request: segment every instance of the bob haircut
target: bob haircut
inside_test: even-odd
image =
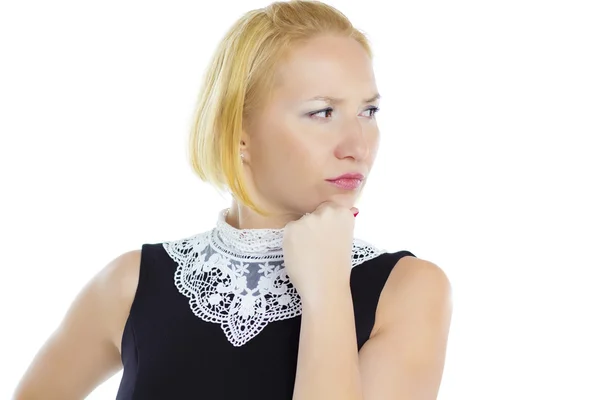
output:
[[[324,34],[335,34],[355,39],[362,45],[369,57],[373,57],[370,44],[365,34],[353,26],[347,17],[335,8],[319,1],[294,0],[287,2],[275,2],[266,7],[250,11],[235,22],[218,45],[205,73],[203,82],[192,119],[188,156],[194,171],[202,181],[209,183],[219,190],[227,190],[235,199],[263,216],[268,214],[259,209],[249,196],[243,177],[243,167],[239,152],[239,145],[242,133],[242,127],[251,125],[251,116],[269,100],[277,81],[274,77],[277,64],[286,58],[293,45],[303,43],[316,36]]]

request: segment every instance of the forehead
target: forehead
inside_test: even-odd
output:
[[[273,94],[278,100],[288,103],[302,101],[318,95],[344,98],[355,97],[362,99],[376,92],[376,85],[372,66],[372,62],[364,48],[354,39],[336,36],[320,36],[293,48],[285,59],[278,66],[276,71],[278,84]]]

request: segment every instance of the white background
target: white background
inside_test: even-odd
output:
[[[372,1],[330,1],[370,36],[374,49],[377,84],[383,96],[379,116],[382,146],[360,206],[355,235],[392,251],[405,249],[444,268],[453,285],[454,311],[444,374],[439,399],[600,399],[598,268],[600,264],[600,145],[600,14],[594,1],[424,1],[402,2]],[[230,203],[193,175],[184,155],[188,130],[203,71],[224,31],[245,11],[267,5],[267,1],[96,2],[60,1],[5,2],[0,7],[0,137],[2,274],[0,278],[0,398],[8,398],[37,351],[59,323],[74,297],[91,277],[117,255],[145,244],[180,238],[212,228],[218,211]],[[114,399],[121,376],[121,372],[98,387],[89,399]]]

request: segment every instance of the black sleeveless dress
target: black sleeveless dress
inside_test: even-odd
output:
[[[172,280],[178,265],[169,255],[161,243],[142,245],[139,283],[124,330],[122,341],[123,374],[116,400],[185,400],[189,399],[224,400],[244,399],[277,400],[292,399],[300,337],[301,315],[291,318],[270,323],[255,337],[242,346],[233,346],[226,338],[219,324],[204,321],[191,311],[188,299],[179,292]],[[358,350],[368,339],[374,326],[375,314],[380,294],[393,267],[399,258],[415,255],[405,250],[392,253],[385,252],[352,268],[350,282],[354,310]]]

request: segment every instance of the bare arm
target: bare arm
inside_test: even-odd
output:
[[[375,399],[382,400],[436,400],[443,372],[452,311],[451,286],[446,274],[436,265],[428,261],[406,256],[406,263],[401,259],[397,265],[388,294],[389,304],[383,324],[365,344],[359,353],[363,391],[365,400]]]
[[[413,257],[406,257],[399,261],[390,277],[385,310],[377,310],[384,319],[380,329],[357,351],[353,309],[350,288],[332,288],[329,302],[303,307],[298,364],[293,399],[298,400],[338,399],[351,400],[434,400],[437,396],[443,369],[452,308],[450,283],[442,270],[433,263]]]
[[[140,251],[136,250],[122,254],[112,261],[104,268],[85,286],[74,300],[60,325],[39,351],[22,378],[14,394],[16,400],[58,399],[65,400],[84,398],[96,387],[121,369],[120,350],[117,346],[136,290],[139,273]]]
[[[299,350],[296,377],[293,396],[293,400],[314,400],[327,399],[362,400],[362,391],[360,378],[359,363],[353,306],[350,287],[333,288],[328,294],[328,300],[319,304],[303,303]]]

